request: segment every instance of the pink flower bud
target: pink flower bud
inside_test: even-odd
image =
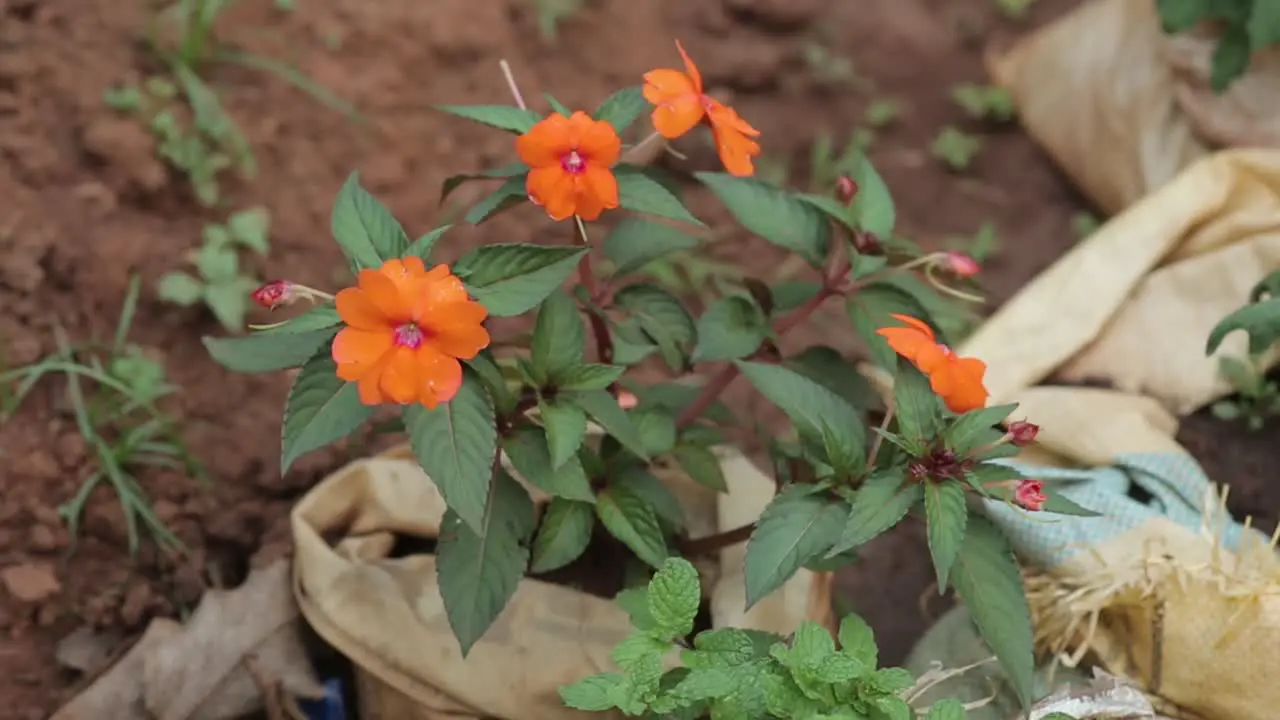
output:
[[[853,179],[846,175],[841,175],[836,182],[835,193],[838,200],[843,203],[847,204],[851,202],[856,195],[859,189],[858,184]]]
[[[296,289],[292,283],[282,280],[275,280],[264,285],[253,291],[251,298],[259,305],[269,310],[292,303],[297,297]]]
[[[878,256],[883,254],[884,250],[883,245],[879,238],[875,234],[867,232],[854,232],[853,241],[854,248],[858,254],[866,256]]]
[[[1043,490],[1043,482],[1039,480],[1023,479],[1018,482],[1014,490],[1014,503],[1029,511],[1041,511],[1048,499]]]
[[[634,393],[624,390],[620,390],[617,395],[617,402],[620,408],[624,410],[628,410],[634,408],[638,405],[638,398]]]
[[[980,271],[980,267],[977,261],[969,255],[954,251],[950,251],[945,254],[945,258],[942,263],[943,267],[950,272],[955,275],[962,278],[968,278],[977,275]]]
[[[1032,423],[1024,421],[1016,421],[1009,424],[1008,429],[1008,434],[1010,442],[1016,446],[1025,446],[1031,444],[1036,438],[1039,431],[1039,427]]]

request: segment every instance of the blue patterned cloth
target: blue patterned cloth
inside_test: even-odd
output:
[[[1046,480],[1046,487],[1101,515],[1097,517],[1083,517],[1046,513],[1030,513],[999,502],[984,503],[988,517],[1005,531],[1019,556],[1045,569],[1053,568],[1079,553],[1139,526],[1152,519],[1162,517],[1197,531],[1201,529],[1204,505],[1211,482],[1192,457],[1184,454],[1132,454],[1119,457],[1113,466],[1090,469],[1063,469],[1029,465],[1012,461],[1001,461],[1027,476]],[[1219,525],[1222,545],[1233,550],[1238,546],[1245,530],[1244,526],[1232,518]]]

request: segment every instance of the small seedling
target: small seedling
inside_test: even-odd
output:
[[[966,133],[953,126],[947,126],[941,129],[931,145],[931,153],[940,160],[951,170],[955,172],[962,172],[968,169],[972,161],[981,149],[982,143],[981,138]]]
[[[1016,106],[1012,97],[1008,90],[997,86],[971,84],[967,83],[954,86],[951,93],[953,101],[958,105],[972,118],[982,120],[990,120],[998,122],[1007,122],[1016,116]]]
[[[559,24],[571,17],[582,9],[583,0],[533,0],[536,12],[539,32],[543,41],[548,44],[554,44],[558,39]]]
[[[1101,225],[1101,220],[1091,213],[1084,211],[1080,211],[1073,214],[1071,220],[1072,228],[1074,233],[1080,241],[1092,235]]]
[[[867,82],[859,76],[851,60],[834,52],[824,44],[816,41],[807,43],[804,48],[804,59],[809,71],[818,84],[824,86],[847,86],[862,87]]]
[[[901,112],[901,107],[896,101],[888,99],[874,101],[868,105],[863,114],[865,124],[876,129],[885,127],[897,120]]]
[[[55,333],[58,350],[32,364],[0,374],[0,385],[14,388],[0,418],[6,421],[31,391],[47,375],[61,375],[66,378],[68,402],[78,431],[96,462],[96,467],[85,479],[75,496],[59,507],[59,513],[67,522],[73,539],[78,536],[79,523],[91,492],[105,480],[113,487],[124,511],[129,550],[133,555],[138,550],[140,525],[160,547],[182,550],[182,543],[154,513],[147,495],[132,472],[146,466],[171,468],[203,480],[203,471],[198,462],[188,453],[176,430],[174,422],[156,404],[175,390],[167,381],[164,366],[127,339],[137,306],[140,284],[136,275],[131,281],[112,342],[104,347],[93,344],[73,348],[60,329]]]
[[[1031,7],[1035,4],[1036,0],[996,0],[996,4],[997,8],[1004,17],[1013,20],[1018,20],[1024,18]]]
[[[1280,382],[1266,378],[1263,365],[1257,356],[1241,358],[1227,356],[1219,358],[1219,375],[1237,391],[1236,397],[1218,401],[1211,406],[1211,411],[1216,418],[1225,421],[1244,420],[1248,429],[1255,432],[1262,429],[1267,419],[1280,413]]]
[[[202,246],[190,256],[196,275],[181,271],[170,272],[160,279],[157,290],[160,299],[188,308],[202,302],[228,330],[237,331],[243,328],[251,291],[261,283],[242,271],[238,249],[247,248],[265,257],[269,249],[269,214],[265,208],[258,207],[233,214],[225,225],[211,224],[205,226]]]
[[[1000,244],[995,225],[993,221],[984,221],[972,236],[952,238],[948,245],[953,249],[964,253],[980,264],[984,262],[998,252],[1000,248]]]

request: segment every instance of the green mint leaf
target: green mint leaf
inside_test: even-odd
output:
[[[855,614],[850,614],[841,621],[838,631],[838,638],[841,648],[841,652],[856,659],[867,669],[875,668],[878,662],[878,649],[873,631],[863,618]]]
[[[564,704],[569,708],[589,712],[602,712],[617,707],[616,700],[619,690],[624,686],[624,676],[610,672],[594,675],[571,685],[561,687],[558,691]]]
[[[948,698],[933,703],[925,716],[925,720],[965,720],[966,714],[964,704],[955,699]]]
[[[667,558],[649,583],[648,602],[649,611],[656,624],[655,633],[668,640],[685,637],[693,631],[693,625],[701,600],[700,578],[692,564],[682,558]]]

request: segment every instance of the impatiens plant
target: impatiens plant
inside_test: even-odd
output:
[[[1091,514],[1001,461],[1035,438],[1035,425],[1010,418],[1014,405],[988,407],[982,360],[958,356],[933,317],[967,294],[952,287],[977,269],[952,253],[925,253],[894,233],[895,209],[885,184],[865,157],[829,198],[773,186],[752,176],[760,133],[727,106],[705,95],[698,69],[681,48],[686,70],[659,69],[606,99],[592,113],[565,108],[549,95],[546,115],[529,109],[507,73],[516,105],[446,106],[440,110],[513,134],[512,164],[450,178],[443,195],[467,181],[497,180],[499,187],[466,211],[465,222],[475,224],[529,201],[564,227],[565,244],[499,243],[471,247],[451,266],[432,260],[446,225],[413,239],[353,174],[335,200],[331,228],[357,279],[335,295],[279,280],[254,295],[268,308],[308,301],[304,312],[241,338],[205,338],[211,355],[233,371],[260,373],[300,368],[286,402],[282,440],[282,471],[297,458],[360,429],[378,408],[397,413],[419,462],[449,506],[437,547],[438,583],[451,625],[464,653],[488,631],[526,574],[541,575],[573,564],[602,531],[617,539],[639,564],[657,570],[674,557],[703,555],[746,541],[746,602],[758,603],[804,567],[830,570],[852,561],[857,550],[910,515],[924,519],[939,589],[955,588],[1026,704],[1032,695],[1032,630],[1019,572],[1008,542],[981,511],[986,504],[1005,503],[1026,509]],[[678,467],[713,492],[727,490],[715,453],[736,421],[717,400],[740,377],[788,416],[795,433],[771,440],[779,492],[756,522],[708,537],[689,538],[679,502],[653,472],[658,463]],[[744,230],[808,261],[815,280],[774,283],[746,276],[695,317],[680,297],[645,279],[646,265],[675,253],[697,250],[703,225],[679,198],[689,180],[709,188]],[[856,695],[896,719],[898,681],[869,666],[814,667],[810,651],[833,656],[835,647],[808,628],[767,657],[807,694],[810,672],[826,703]],[[872,362],[894,377],[887,408],[840,352],[819,344],[787,356],[778,341],[830,302],[842,303]],[[708,125],[725,169],[679,177],[625,162],[629,149],[676,138]],[[493,338],[489,318],[527,316],[532,335]],[[608,695],[610,705],[635,713],[660,701],[647,684],[637,695]],[[650,378],[663,365],[673,381],[644,385],[631,370],[644,365]],[[632,142],[628,130],[647,113],[655,132]],[[684,641],[694,628],[683,617],[664,641]],[[535,507],[527,486],[538,487],[551,500]],[[886,685],[865,691],[841,684],[855,680]],[[743,717],[769,717],[775,709],[760,705]]]

